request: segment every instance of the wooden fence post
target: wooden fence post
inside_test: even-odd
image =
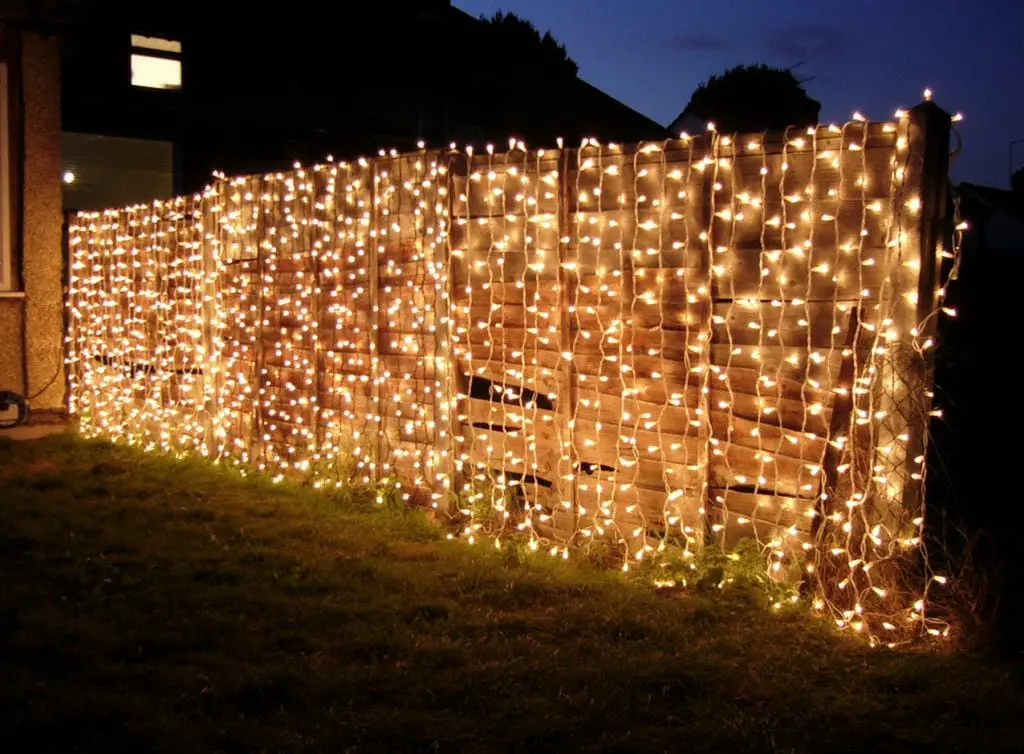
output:
[[[843,457],[844,449],[832,441],[853,431],[853,390],[856,377],[855,368],[857,363],[858,333],[861,319],[860,308],[855,306],[851,311],[842,360],[835,386],[845,388],[847,392],[837,394],[834,400],[827,437],[830,441],[826,446],[822,466],[822,478],[821,489],[815,510],[817,514],[812,520],[810,530],[812,540],[820,546],[808,552],[808,561],[813,564],[819,583],[824,577],[822,571],[830,566],[830,562],[822,556],[820,544],[823,528],[835,508],[837,499],[849,491],[849,483],[844,484],[839,469]]]
[[[447,310],[448,320],[446,330],[449,341],[446,366],[448,371],[447,396],[449,408],[448,442],[451,494],[447,513],[453,517],[459,514],[459,499],[466,477],[461,460],[463,429],[459,414],[458,394],[468,394],[469,388],[455,357],[451,344],[451,338],[455,319],[452,315],[456,291],[457,267],[468,263],[462,257],[453,255],[451,238],[456,219],[456,203],[458,196],[456,192],[455,170],[462,160],[466,160],[465,177],[470,173],[469,157],[464,158],[453,150],[445,154],[444,163],[447,169],[448,191],[446,206],[448,215],[448,230],[443,250],[445,260],[446,288],[449,298]]]
[[[434,319],[435,329],[434,357],[435,377],[434,402],[435,462],[444,465],[444,477],[437,507],[449,515],[456,513],[455,458],[454,422],[457,413],[453,394],[456,366],[451,347],[451,300],[454,293],[451,248],[453,185],[451,174],[451,161],[446,159],[443,152],[437,151],[435,155],[438,173],[435,177],[435,185],[446,192],[445,201],[437,203],[435,211],[442,215],[434,221],[439,225],[443,222],[444,238],[436,240],[433,257],[435,277]],[[435,467],[435,485],[437,471]]]
[[[698,436],[701,453],[698,457],[698,467],[702,468],[701,488],[698,493],[700,520],[695,522],[693,538],[698,551],[702,551],[713,530],[712,521],[721,514],[716,510],[717,503],[711,496],[712,453],[714,434],[712,423],[710,397],[714,336],[712,327],[717,284],[713,275],[714,261],[714,239],[713,235],[715,172],[705,170],[701,174],[701,230],[706,234],[700,242],[705,245],[701,258],[700,279],[706,287],[706,304],[708,308],[705,324],[707,331],[707,340],[701,351],[701,388],[698,399],[701,422],[699,432],[706,433],[702,442]],[[717,172],[719,138],[716,131],[701,139],[709,139],[705,158],[709,153],[714,160]],[[694,154],[691,150],[691,168]]]
[[[378,177],[377,160],[373,160],[370,169],[370,184],[371,200],[370,205],[369,246],[367,250],[368,270],[369,315],[371,335],[369,340],[372,393],[371,401],[376,425],[375,436],[371,441],[371,453],[375,481],[379,481],[381,476],[383,437],[385,430],[382,408],[382,400],[380,352],[380,316],[378,235],[377,230],[377,204],[378,198],[377,183]]]
[[[214,332],[217,318],[216,299],[220,281],[221,265],[224,260],[224,245],[221,239],[223,233],[220,223],[221,218],[209,212],[210,198],[204,195],[200,202],[200,210],[204,227],[203,234],[200,240],[203,259],[203,279],[201,288],[203,293],[203,335],[204,361],[201,372],[202,378],[200,387],[201,407],[204,417],[204,441],[210,454],[214,456],[214,446],[217,441],[214,417],[220,417],[220,382],[222,378],[220,354],[215,346],[219,341]],[[226,194],[227,179],[219,176],[213,186],[223,208]]]
[[[255,401],[253,405],[254,416],[251,423],[250,463],[254,462],[258,453],[264,463],[266,459],[266,443],[263,438],[263,399],[265,383],[265,343],[264,339],[267,304],[264,292],[266,284],[264,278],[265,270],[264,259],[266,250],[263,243],[266,232],[266,212],[268,207],[264,206],[264,196],[268,197],[267,204],[275,205],[273,180],[260,180],[258,200],[260,207],[257,230],[256,270],[258,291],[256,341],[253,355],[255,376]]]
[[[324,394],[321,381],[324,370],[324,350],[321,335],[321,278],[323,249],[317,249],[316,245],[318,238],[323,232],[317,221],[319,189],[318,178],[320,171],[314,167],[311,171],[309,178],[314,187],[313,201],[307,205],[309,214],[308,223],[305,227],[307,252],[310,258],[312,269],[312,285],[310,306],[313,325],[311,333],[313,352],[313,393],[315,401],[311,414],[311,433],[316,449],[315,454],[322,455],[327,438],[322,425]],[[325,220],[328,216],[326,210],[323,213]],[[323,195],[327,195],[325,186]]]
[[[910,110],[909,148],[910,156],[903,199],[910,206],[917,205],[919,213],[914,231],[919,249],[919,267],[916,291],[916,305],[913,309],[913,322],[900,322],[900,329],[907,333],[911,327],[918,328],[918,341],[936,337],[938,317],[932,316],[939,303],[939,276],[941,253],[950,234],[948,179],[951,116],[928,100]],[[906,474],[902,494],[903,513],[921,508],[928,426],[931,408],[932,384],[934,369],[934,349],[928,349],[919,354],[909,352],[907,382]]]
[[[558,487],[558,504],[561,508],[568,501],[572,525],[566,544],[572,541],[579,529],[579,510],[576,476],[579,472],[579,464],[574,441],[574,429],[577,399],[574,363],[567,355],[574,355],[571,327],[569,284],[573,271],[565,267],[569,248],[574,242],[570,233],[572,189],[569,179],[570,151],[563,146],[559,151],[558,172],[558,264],[556,277],[559,293],[559,351],[561,355],[560,370],[564,386],[559,394],[556,410],[564,430],[561,440]],[[568,460],[570,479],[566,479],[562,471],[562,462]],[[558,527],[557,517],[553,517],[556,531]]]

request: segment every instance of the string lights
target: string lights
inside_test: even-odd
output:
[[[846,629],[889,643],[948,629],[927,615],[927,592],[943,581],[925,570],[923,586],[909,583],[921,570],[924,459],[935,314],[942,302],[937,270],[947,249],[929,247],[937,209],[925,190],[941,180],[924,156],[931,112],[916,108],[882,124],[856,117],[848,124],[742,136],[717,133],[631,146],[585,139],[580,147],[532,150],[513,138],[506,149],[421,150],[230,179],[222,175],[201,195],[77,216],[71,227],[68,354],[71,408],[84,432],[174,454],[195,453],[281,478],[301,474],[318,487],[358,484],[461,518],[460,535],[501,547],[512,538],[564,559],[577,549],[599,550],[627,571],[673,550],[694,561],[709,543],[731,549],[743,537],[760,543],[769,574],[808,582],[815,607]]]

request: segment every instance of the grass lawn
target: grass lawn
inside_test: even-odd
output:
[[[524,564],[487,548],[447,541],[421,514],[386,511],[302,489],[243,479],[200,462],[177,462],[68,435],[29,442],[0,441],[0,739],[9,752],[510,751],[1020,751],[1024,743],[1024,674],[1015,666],[990,664],[964,656],[869,649],[798,614],[773,615],[736,597],[661,596],[611,574],[552,562],[543,554]]]

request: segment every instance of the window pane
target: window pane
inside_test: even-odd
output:
[[[131,54],[131,82],[133,86],[163,89],[181,89],[181,61],[136,54]]]
[[[154,198],[165,199],[173,197],[173,146],[171,142],[67,132],[61,134],[61,152],[64,171],[74,174],[73,182],[63,184],[64,210],[91,210],[151,202]]]
[[[181,43],[177,41],[154,37],[132,34],[131,37],[131,47],[164,51],[166,52],[181,53]]]

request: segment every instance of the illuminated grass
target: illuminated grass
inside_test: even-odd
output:
[[[335,499],[310,491],[242,479],[199,462],[178,462],[60,435],[31,443],[0,443],[0,734],[24,751],[414,751],[599,750],[632,751],[954,751],[1015,751],[1024,736],[1024,695],[1017,669],[955,656],[869,650],[797,615],[774,616],[738,598],[664,597],[622,582],[618,576],[537,558],[525,563],[485,548],[447,542],[423,516],[382,510],[358,499]]]

